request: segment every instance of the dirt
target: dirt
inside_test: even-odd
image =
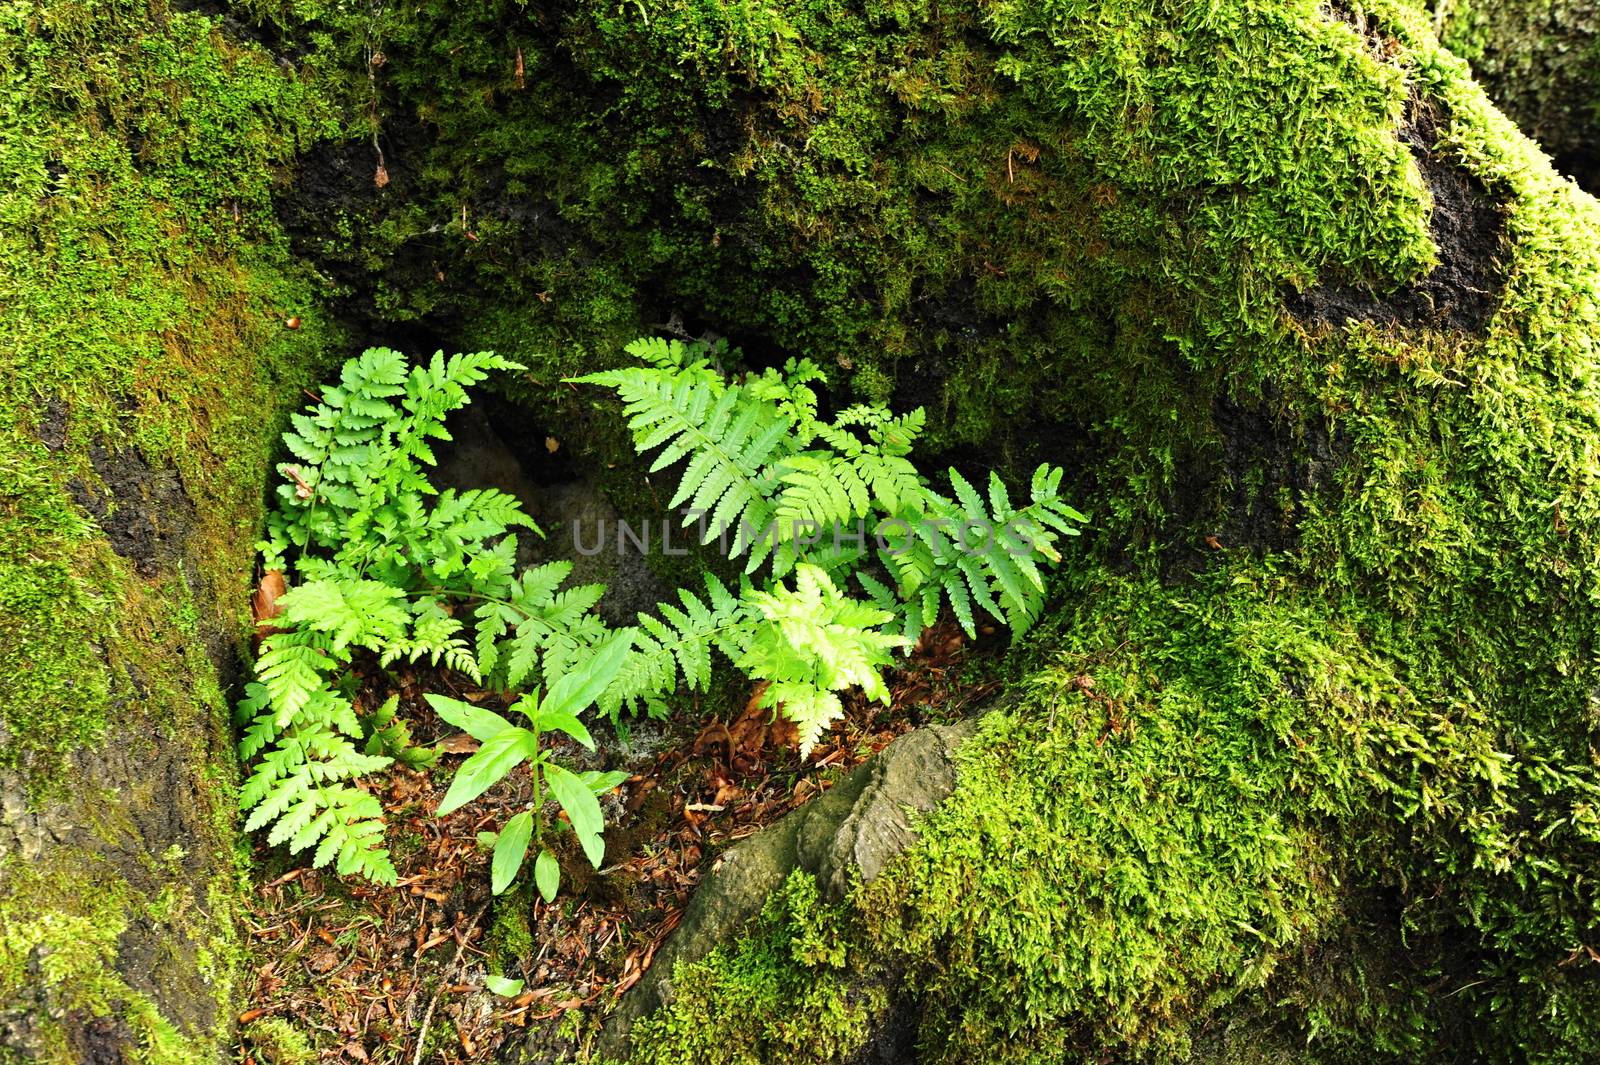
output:
[[[1505,199],[1489,190],[1479,177],[1438,146],[1449,117],[1442,103],[1413,93],[1397,136],[1410,150],[1434,203],[1429,227],[1439,263],[1425,276],[1388,294],[1353,280],[1329,278],[1303,292],[1288,294],[1285,301],[1291,314],[1304,324],[1337,326],[1353,320],[1409,328],[1447,329],[1470,335],[1482,333],[1493,315],[1505,283]]]
[[[121,1018],[105,1017],[89,1019],[80,1014],[67,1024],[75,1060],[81,1065],[124,1065],[136,1059],[127,1052],[133,1041],[131,1029]]]
[[[420,123],[397,115],[386,119],[378,143],[387,180],[381,188],[375,180],[380,157],[371,141],[321,142],[300,157],[298,172],[275,196],[275,211],[297,259],[313,264],[333,282],[328,307],[362,347],[383,344],[411,353],[430,353],[439,348],[438,338],[455,332],[456,317],[441,297],[462,254],[459,226],[450,233],[454,217],[441,217],[424,231],[399,242],[388,238],[390,214],[409,210],[426,192],[417,173],[428,153],[430,137]],[[405,293],[409,305],[435,309],[420,318],[382,303],[386,293]]]
[[[722,719],[689,705],[665,723],[658,753],[642,758],[627,756],[597,722],[598,754],[568,744],[559,749],[561,759],[580,768],[625,766],[635,775],[605,803],[609,824],[604,869],[587,867],[566,832],[554,838],[563,873],[562,894],[549,906],[524,886],[496,899],[489,894],[488,854],[478,838],[531,801],[531,782],[520,768],[476,801],[442,819],[432,814],[461,755],[445,755],[444,765],[428,772],[395,771],[373,783],[386,808],[400,883],[387,889],[315,871],[258,839],[256,904],[245,928],[256,950],[246,1016],[287,1018],[317,1044],[319,1061],[410,1064],[420,1040],[434,1065],[462,1065],[492,1061],[553,1062],[591,1035],[599,1020],[651,967],[706,872],[729,847],[828,792],[837,780],[912,727],[912,718],[958,717],[994,689],[965,679],[972,650],[953,628],[928,642],[903,672],[891,677],[892,708],[856,699],[805,764],[765,711],[732,710]],[[421,699],[426,690],[471,696],[471,683],[454,674],[404,667],[387,672],[364,668],[360,705],[372,705],[394,689],[417,743],[435,743],[454,734]],[[485,989],[489,972],[526,981],[519,995],[501,999]],[[525,926],[531,951],[513,950],[502,929]],[[246,1021],[240,1061],[257,1060]],[[887,1033],[877,1043],[892,1048],[905,1040]],[[863,1064],[911,1058],[862,1058]]]
[[[49,451],[58,452],[65,447],[67,440],[67,428],[68,410],[66,402],[57,394],[47,398],[44,411],[36,431],[37,438]]]

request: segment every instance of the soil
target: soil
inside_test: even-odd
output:
[[[893,702],[887,707],[856,698],[804,764],[797,757],[790,728],[735,691],[720,715],[684,705],[667,722],[649,723],[655,754],[643,755],[594,722],[599,749],[592,755],[570,742],[556,749],[563,762],[585,768],[626,768],[633,776],[605,804],[608,824],[605,864],[598,872],[585,863],[569,833],[555,831],[563,878],[561,894],[549,905],[522,883],[498,899],[489,894],[489,851],[479,838],[531,803],[531,781],[521,768],[476,801],[442,819],[432,814],[471,742],[433,715],[422,694],[436,691],[495,705],[499,697],[476,691],[466,677],[441,671],[364,667],[359,705],[372,706],[396,691],[416,743],[446,750],[432,770],[394,770],[376,785],[388,815],[391,851],[400,875],[394,888],[341,879],[257,841],[255,902],[246,926],[255,958],[237,1060],[268,1065],[271,1051],[250,1042],[253,1021],[284,1017],[313,1039],[319,1061],[456,1065],[502,1060],[552,1061],[592,1040],[608,1010],[641,978],[680,919],[700,878],[727,848],[826,792],[845,774],[920,722],[958,719],[996,690],[986,671],[987,651],[971,648],[958,630],[948,626],[930,632],[902,671],[890,677]],[[890,1026],[861,1063],[912,1060],[891,1049],[905,1041]],[[486,987],[491,973],[524,982],[514,996],[497,996]]]

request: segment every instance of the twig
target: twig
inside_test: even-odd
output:
[[[426,1038],[436,1006],[447,981],[441,980],[431,998],[418,1033],[412,1065],[421,1065]],[[461,939],[456,953],[448,971],[451,977],[455,976],[462,956],[479,920],[489,904],[486,903],[478,908]]]

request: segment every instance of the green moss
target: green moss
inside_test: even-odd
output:
[[[1005,465],[1025,465],[1064,441],[1092,450],[1112,519],[1145,537],[1224,443],[1204,419],[1172,417],[1254,389],[1285,366],[1282,294],[1326,276],[1389,290],[1432,265],[1424,188],[1395,130],[1409,95],[1405,71],[1315,4],[1231,3],[1205,13],[1122,5],[1111,14],[1075,5],[785,2],[759,9],[693,2],[657,12],[585,2],[548,8],[481,0],[343,17],[319,5],[281,12],[285,35],[331,64],[361,39],[383,51],[373,112],[389,135],[411,145],[383,191],[353,185],[347,197],[313,211],[319,261],[371,288],[374,314],[420,320],[534,367],[516,394],[602,466],[628,454],[579,395],[550,387],[562,376],[617,362],[623,340],[674,317],[731,335],[754,361],[805,353],[833,369],[838,395],[929,406],[938,444],[981,444]]]
[[[991,438],[997,414],[1070,418],[1101,536],[1088,553],[1116,560],[1115,576],[1087,561],[1063,591],[1072,604],[1029,642],[1037,672],[963,753],[960,786],[897,869],[858,895],[839,926],[854,988],[888,979],[918,995],[926,1060],[1058,1061],[1092,1051],[1177,1059],[1206,1046],[1219,1010],[1262,1015],[1328,1060],[1410,1060],[1446,1046],[1470,1059],[1584,1061],[1596,1052],[1583,1020],[1594,994],[1569,960],[1600,918],[1586,872],[1600,856],[1593,751],[1600,566],[1595,461],[1600,208],[1553,173],[1407,6],[1377,3],[1348,22],[1309,5],[1096,6],[1019,2],[986,7],[981,32],[962,26],[971,65],[956,104],[886,102],[884,80],[828,81],[842,53],[871,70],[875,46],[828,35],[807,4],[780,7],[790,29],[755,51],[720,14],[687,7],[647,29],[622,15],[574,16],[590,69],[627,83],[618,108],[738,109],[739,232],[812,270],[799,279],[726,242],[712,264],[672,259],[672,292],[711,309],[740,293],[726,317],[812,352],[841,351],[887,377],[939,358],[957,401],[939,407],[945,439],[990,439],[1003,459],[1026,452]],[[800,996],[839,991],[832,968],[749,944],[718,957],[745,975],[730,985],[697,968],[634,1052],[651,1060],[740,1061],[769,1039],[747,1019],[800,1013]],[[1493,260],[1494,314],[1484,323],[1387,321],[1396,293],[1436,266]],[[1454,225],[1396,130],[1428,106],[1443,117],[1429,181],[1459,165],[1502,204],[1503,242]],[[1321,284],[1366,294],[1371,322],[1288,315],[1284,294]],[[961,290],[982,331],[956,342],[909,308]],[[931,183],[932,160],[952,171],[912,225],[875,227],[914,174]],[[926,14],[886,31],[903,57],[959,16]],[[838,280],[887,277],[868,316]],[[672,54],[704,77],[662,84],[648,61]],[[838,147],[855,107],[895,121]],[[760,88],[748,98],[717,84],[719,62]],[[981,249],[992,269],[946,259],[951,247]],[[788,1045],[785,1060],[824,1060],[831,1051]],[[667,159],[641,119],[626,134]],[[787,989],[752,1011],[752,988]],[[811,67],[777,53],[812,48]],[[932,230],[945,249],[915,247]]]
[[[497,970],[503,973],[527,962],[536,954],[530,927],[532,899],[527,883],[518,882],[509,893],[495,899],[493,920],[488,937],[491,959]]]
[[[18,861],[0,868],[8,975],[0,984],[0,1000],[41,1020],[48,1060],[70,1060],[82,1050],[68,1045],[96,1018],[141,1061],[187,1063],[212,1058],[237,1010],[236,872],[232,864],[234,761],[219,666],[226,668],[244,632],[251,537],[281,416],[337,331],[319,307],[314,276],[290,258],[271,203],[282,167],[338,119],[320,90],[257,45],[228,38],[217,18],[155,0],[0,5],[0,72],[9,86],[0,113],[0,345],[0,655],[29,666],[0,674],[0,768],[27,810],[7,808],[22,851],[58,881],[50,889]]]
[[[1497,104],[1519,127],[1591,186],[1594,176],[1593,139],[1600,117],[1600,20],[1587,4],[1512,1],[1492,4],[1474,0],[1438,0],[1430,5],[1445,45],[1472,64],[1473,70]]]
[[[1262,579],[1239,563],[1178,592],[1152,581],[1100,575],[1077,584],[1078,601],[1035,638],[1051,659],[961,750],[957,792],[920,826],[920,839],[881,879],[856,892],[845,911],[765,923],[717,955],[675,974],[673,1003],[634,1031],[634,1061],[760,1061],[827,1061],[853,1044],[774,1043],[761,1029],[766,1018],[826,1014],[864,988],[920,1003],[920,1061],[1056,1062],[1107,1049],[1153,1060],[1188,1060],[1220,1007],[1245,1008],[1257,994],[1277,1006],[1271,1015],[1320,1053],[1408,1059],[1440,1039],[1441,1012],[1449,1011],[1451,1038],[1499,1060],[1509,1033],[1488,974],[1458,975],[1443,1009],[1420,986],[1463,955],[1420,930],[1446,908],[1442,878],[1458,878],[1458,903],[1479,915],[1479,934],[1494,932],[1494,909],[1525,923],[1543,895],[1554,913],[1586,896],[1569,885],[1596,841],[1591,829],[1536,829],[1525,821],[1550,788],[1549,766],[1514,759],[1482,704],[1431,686],[1430,679],[1356,616],[1338,617],[1282,577]],[[1374,885],[1419,887],[1411,951],[1399,956],[1392,942],[1332,977],[1312,949],[1346,934]],[[1554,1019],[1520,999],[1510,1012],[1580,1059],[1589,1038],[1575,1024],[1588,995],[1580,985],[1549,1000]],[[871,1025],[816,1026],[862,1039]],[[1379,995],[1362,994],[1362,980],[1382,978]]]
[[[122,512],[148,509],[153,534],[181,540],[206,591],[237,584],[249,551],[236,532],[252,522],[275,426],[276,389],[298,377],[328,335],[303,276],[274,241],[270,199],[274,168],[329,125],[329,111],[260,49],[227,41],[210,18],[156,4],[122,2],[108,5],[12,5],[0,14],[5,29],[0,65],[22,89],[5,103],[3,165],[14,178],[0,201],[0,253],[6,297],[0,304],[0,429],[5,435],[5,483],[0,500],[0,628],[8,657],[37,664],[0,679],[7,765],[27,760],[40,787],[49,783],[48,765],[102,736],[113,709],[139,697],[138,685],[163,671],[163,652],[148,647],[117,617],[138,580],[108,548],[79,501],[97,497],[114,523]],[[89,456],[96,443],[182,477],[175,490],[153,499]],[[182,585],[170,604],[180,617],[206,595]],[[237,629],[232,608],[205,625]],[[285,337],[288,315],[301,315],[306,328]],[[183,509],[182,494],[207,503],[191,516]],[[180,697],[170,720],[182,720],[188,699]]]
[[[117,973],[115,963],[135,905],[130,887],[109,890],[101,870],[35,866],[24,869],[12,861],[4,868],[7,896],[0,906],[0,1000],[26,1008],[30,1023],[24,1042],[8,1049],[29,1059],[64,1063],[78,1060],[81,1049],[66,1025],[80,1025],[84,1017],[118,1018],[133,1037],[133,1059],[143,1065],[188,1065],[214,1056],[214,1032],[183,1032],[164,1016],[147,990],[137,989]],[[183,921],[174,893],[165,893],[144,905],[148,919],[164,926]],[[209,919],[226,925],[232,913],[224,912],[188,918],[188,928],[203,928]],[[159,961],[145,977],[157,981],[172,972]]]
[[[290,1021],[279,1017],[266,1017],[251,1023],[244,1034],[255,1054],[268,1065],[312,1065],[317,1059],[316,1054],[306,1035]]]
[[[836,924],[840,916],[819,903],[815,881],[796,873],[772,899],[738,946],[719,949],[703,960],[674,970],[675,1001],[672,1008],[639,1023],[632,1035],[635,1052],[630,1062],[658,1065],[684,1065],[711,1061],[754,1065],[774,1061],[829,1061],[853,1051],[865,1043],[873,1016],[883,1010],[889,996],[881,986],[855,983],[849,972]]]
[[[384,131],[393,181],[316,207],[309,248],[369,314],[453,329],[462,348],[492,347],[533,367],[517,391],[605,460],[609,417],[555,381],[619,358],[620,341],[675,314],[735,337],[755,361],[803,352],[836,368],[834,390],[929,405],[942,443],[982,443],[995,466],[1074,448],[1098,533],[1076,574],[1068,608],[1029,645],[1038,673],[964,754],[960,787],[900,866],[837,914],[818,916],[795,885],[747,943],[684,975],[676,1004],[644,1027],[648,1060],[819,1060],[854,1047],[899,985],[923,995],[928,1060],[1055,1060],[1091,1048],[1161,1057],[1187,1054],[1210,1012],[1275,1002],[1277,1023],[1329,1053],[1368,1061],[1450,1040],[1469,1056],[1585,1059],[1593,993],[1564,961],[1596,923],[1593,737],[1600,592],[1595,468],[1600,208],[1558,180],[1407,6],[1233,0],[1205,5],[1012,0],[956,9],[924,2],[620,5],[425,2],[375,11],[319,2],[268,5],[287,44],[309,50],[295,77],[194,14],[128,4],[6,9],[5,65],[27,86],[3,157],[20,181],[3,203],[8,386],[0,570],[0,649],[46,665],[4,682],[5,721],[36,762],[91,741],[144,684],[161,725],[219,701],[192,649],[213,625],[191,580],[142,578],[102,543],[67,484],[99,485],[88,444],[115,435],[183,474],[185,493],[224,500],[191,534],[213,592],[241,574],[280,392],[327,334],[265,211],[271,169],[321,134]],[[1440,168],[1459,162],[1503,204],[1504,244],[1473,247],[1447,224],[1399,127],[1428,107],[1441,115]],[[1438,264],[1494,258],[1499,310],[1483,327],[1386,322],[1386,303]],[[1374,307],[1368,323],[1287,314],[1286,294],[1338,286]],[[72,413],[58,455],[40,443],[54,388]],[[1319,948],[1350,958],[1348,982],[1314,980]],[[334,117],[318,94],[355,103]]]

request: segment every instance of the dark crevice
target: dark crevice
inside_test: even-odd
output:
[[[919,1057],[917,1048],[923,1015],[923,1004],[920,997],[902,988],[893,997],[887,1010],[877,1019],[871,1034],[863,1046],[844,1060],[843,1065],[918,1065]],[[891,976],[886,983],[891,987],[898,987],[900,983],[898,976]]]

